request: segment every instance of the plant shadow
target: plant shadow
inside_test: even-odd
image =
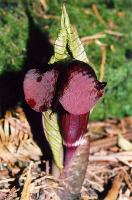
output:
[[[33,135],[35,141],[38,145],[43,153],[43,159],[50,160],[52,159],[52,154],[48,143],[45,137],[43,132],[42,121],[42,117],[41,113],[38,113],[29,108],[25,101],[23,91],[23,83],[24,77],[26,73],[29,69],[36,68],[43,70],[45,65],[46,66],[48,65],[47,64],[54,52],[53,51],[53,47],[50,43],[49,40],[49,36],[47,32],[42,32],[42,31],[34,21],[34,20],[28,8],[28,6],[25,6],[25,10],[28,20],[28,38],[26,46],[27,51],[26,52],[26,58],[23,63],[22,70],[19,72],[8,72],[3,75],[0,76],[0,113],[1,117],[4,116],[5,112],[9,109],[15,106],[20,105],[22,106],[26,115],[28,121],[30,125]]]

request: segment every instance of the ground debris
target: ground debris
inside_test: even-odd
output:
[[[47,199],[61,200],[60,199],[56,192],[59,188],[60,192],[63,188],[61,187],[60,180],[55,178],[49,174],[49,170],[46,169],[47,161],[40,160],[40,152],[32,137],[32,133],[29,125],[22,110],[20,108],[16,111],[10,112],[7,113],[5,118],[1,120],[0,126],[2,131],[0,133],[0,148],[2,149],[0,157],[0,200],[19,200],[23,199],[28,200],[49,200]],[[117,145],[118,143],[117,137],[120,132],[126,139],[132,140],[132,117],[127,117],[120,120],[116,119],[108,119],[102,122],[91,122],[89,125],[89,135],[91,135],[91,150],[87,169],[84,182],[80,194],[79,193],[75,199],[86,200],[99,200],[97,199],[106,200],[128,200],[131,198],[132,188],[132,151],[124,151]],[[23,155],[17,160],[19,155],[16,146],[19,150],[20,143],[29,139],[32,140],[34,150],[37,152],[35,157],[27,151],[29,150],[25,145],[23,149],[25,148]],[[22,129],[26,136],[19,133]],[[47,170],[44,171],[41,166]],[[15,140],[11,138],[15,136]],[[18,142],[16,138],[20,141]]]
[[[9,165],[13,167],[14,167],[15,163],[19,161],[20,162],[27,162],[32,159],[33,160],[39,160],[41,155],[42,155],[40,148],[37,146],[33,139],[33,135],[32,135],[30,127],[22,110],[23,109],[17,108],[15,109],[17,110],[10,112],[12,111],[8,111],[3,119],[0,120],[0,153],[1,151],[0,158],[1,164],[5,162]]]

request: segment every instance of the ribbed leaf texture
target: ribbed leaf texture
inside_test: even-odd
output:
[[[46,137],[51,147],[51,148],[54,158],[56,164],[59,168],[63,168],[63,160],[60,158],[63,158],[62,154],[63,154],[62,140],[57,119],[57,115],[50,110],[47,111],[43,113],[43,119],[42,117],[43,123],[43,125]]]
[[[84,62],[89,63],[89,59],[88,59],[85,51],[77,32],[76,28],[71,25],[70,22],[68,15],[66,11],[65,5],[63,5],[62,10],[62,12],[65,18],[64,23],[64,28],[66,29],[67,37],[68,46],[72,54],[73,58]]]

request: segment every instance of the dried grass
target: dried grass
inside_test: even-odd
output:
[[[0,156],[1,162],[5,162],[10,164],[13,165],[17,162],[20,161],[28,162],[30,160],[39,160],[41,155],[42,155],[40,148],[37,146],[33,139],[33,138],[30,127],[23,113],[16,112],[15,115],[17,116],[14,116],[13,112],[7,112],[4,119],[1,119],[0,124],[0,152],[1,152]]]

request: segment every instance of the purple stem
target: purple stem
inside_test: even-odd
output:
[[[82,136],[86,133],[87,129],[87,126],[89,117],[89,113],[84,114],[80,115],[74,115],[67,112],[64,112],[61,116],[60,118],[61,122],[60,121],[61,126],[61,130],[63,135],[63,140],[65,148],[65,157],[64,166],[68,164],[71,159],[74,155],[77,148],[81,143],[82,141]]]

